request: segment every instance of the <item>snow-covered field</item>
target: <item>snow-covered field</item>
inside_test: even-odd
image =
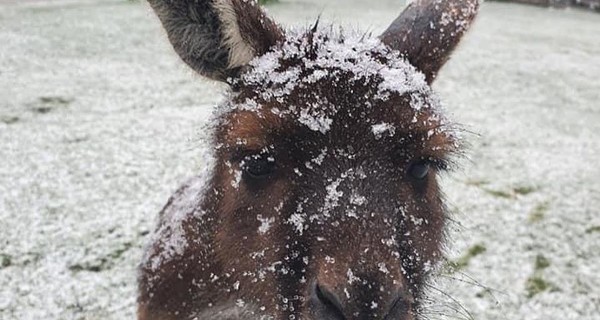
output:
[[[141,249],[155,222],[156,214],[178,184],[201,169],[201,129],[223,89],[194,75],[173,53],[156,19],[146,4],[121,0],[59,0],[55,1],[5,0],[0,3],[0,319],[129,319],[134,318],[136,265],[141,258]],[[600,319],[600,15],[576,10],[553,10],[497,3],[485,3],[480,18],[435,85],[455,119],[473,133],[465,136],[471,147],[461,169],[443,179],[454,221],[450,226],[449,259],[459,269],[441,274],[434,285],[450,296],[432,308],[434,319]],[[286,25],[308,25],[321,13],[323,20],[380,33],[402,9],[404,2],[389,0],[287,0],[269,7],[271,14]]]

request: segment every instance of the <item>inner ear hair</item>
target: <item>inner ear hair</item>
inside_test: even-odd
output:
[[[236,77],[242,68],[255,57],[264,54],[279,41],[284,38],[284,34],[280,27],[267,17],[256,1],[240,0],[148,0],[151,6],[161,21],[170,41],[178,55],[193,69],[202,75],[215,80],[224,81],[231,77]]]

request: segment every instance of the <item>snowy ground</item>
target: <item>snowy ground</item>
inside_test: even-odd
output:
[[[147,5],[119,0],[61,0],[52,2],[4,0],[0,5],[0,319],[132,319],[135,311],[135,268],[141,256],[141,249],[162,205],[178,184],[199,170],[200,130],[219,98],[220,86],[195,77],[176,57]],[[471,146],[463,168],[443,180],[455,222],[450,226],[449,257],[461,270],[443,274],[435,285],[454,298],[476,319],[600,319],[600,65],[600,15],[574,10],[553,10],[497,3],[485,3],[477,24],[435,85],[456,119],[474,134],[465,135]],[[323,20],[380,32],[401,11],[403,1],[331,0],[286,0],[268,10],[285,24],[306,25],[322,13]],[[435,319],[470,318],[452,299],[446,297]]]

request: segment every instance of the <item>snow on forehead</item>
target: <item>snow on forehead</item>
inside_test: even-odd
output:
[[[408,94],[426,96],[431,94],[431,90],[425,80],[425,76],[403,58],[399,52],[391,50],[377,38],[367,37],[363,34],[335,34],[331,32],[317,32],[313,34],[292,31],[288,35],[287,41],[274,50],[253,60],[250,64],[250,70],[242,76],[241,82],[246,85],[264,87],[268,85],[260,94],[264,100],[268,100],[289,95],[297,88],[315,83],[325,78],[335,80],[337,75],[351,76],[350,81],[377,86],[377,95],[373,98],[381,100],[389,99],[391,94],[398,95]],[[416,103],[412,106],[418,109],[422,104]]]

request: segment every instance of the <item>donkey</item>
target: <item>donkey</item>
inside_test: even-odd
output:
[[[478,0],[414,0],[380,37],[318,27],[286,32],[270,19],[255,2],[247,0],[148,0],[163,25],[174,48],[184,62],[201,75],[230,85],[229,97],[216,111],[211,137],[211,155],[206,174],[192,179],[174,194],[160,214],[158,228],[147,247],[140,267],[138,311],[139,320],[206,319],[325,319],[419,319],[422,314],[422,297],[428,274],[441,259],[445,210],[436,176],[447,168],[454,154],[461,150],[456,126],[444,118],[441,105],[430,86],[478,12]]]

